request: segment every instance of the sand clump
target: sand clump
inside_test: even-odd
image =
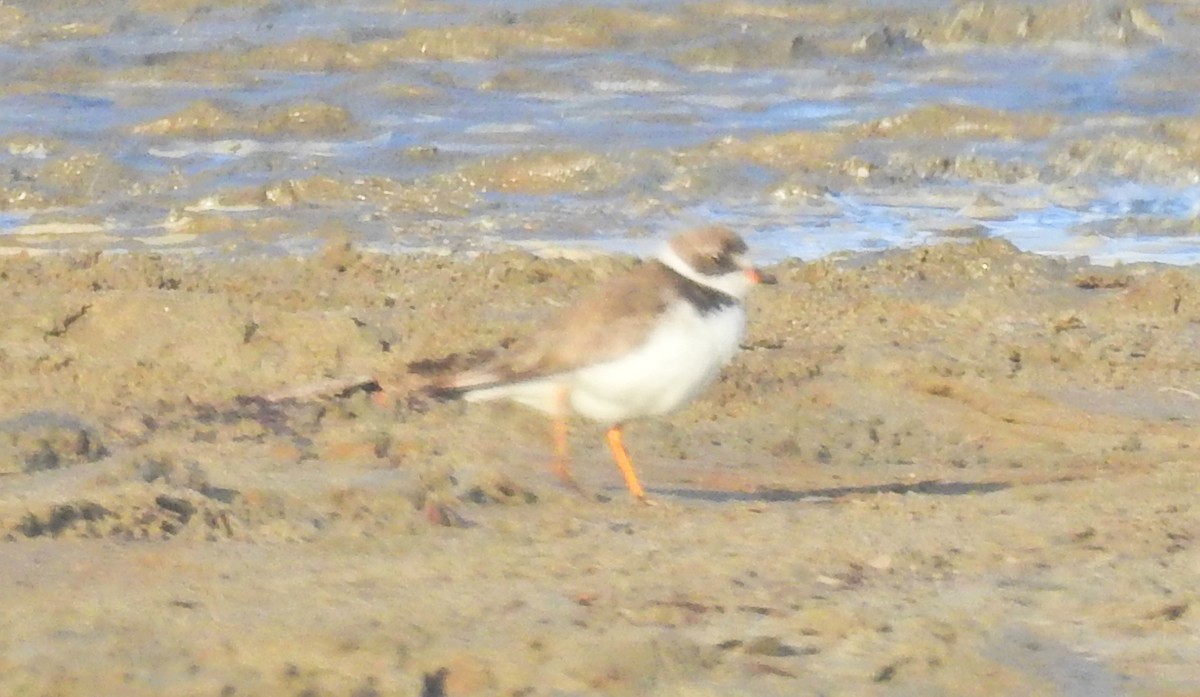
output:
[[[354,130],[353,118],[345,108],[324,102],[311,101],[274,105],[255,113],[242,113],[206,100],[193,103],[174,113],[133,127],[132,132],[136,135],[156,137],[187,138],[207,138],[239,136],[254,136],[267,138],[344,137]]]

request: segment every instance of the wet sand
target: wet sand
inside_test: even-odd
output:
[[[579,263],[508,252],[474,258],[373,255],[336,242],[312,259],[223,260],[100,253],[0,259],[0,415],[0,588],[0,693],[12,695],[417,695],[529,695],[1192,695],[1200,682],[1198,457],[1200,270],[1154,266],[1100,267],[1020,253],[1003,241],[983,240],[777,266],[780,283],[753,296],[745,348],[704,397],[671,418],[630,424],[626,439],[656,508],[630,502],[596,425],[574,424],[575,469],[588,494],[562,490],[546,467],[551,445],[545,419],[516,406],[433,403],[418,397],[409,362],[493,345],[633,260],[607,257]],[[329,382],[374,376],[384,392],[328,389]]]
[[[1181,1],[1092,3],[938,2],[907,0],[831,4],[733,0],[628,5],[531,0],[494,4],[377,0],[317,1],[111,0],[89,3],[11,0],[0,8],[0,172],[0,255],[88,250],[307,254],[342,233],[378,251],[495,250],[503,243],[609,242],[654,235],[674,225],[721,222],[745,231],[774,259],[901,246],[965,236],[1007,238],[1027,250],[1113,261],[1196,263],[1200,256],[1197,183],[1200,179],[1200,11]]]

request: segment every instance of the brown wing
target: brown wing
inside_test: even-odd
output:
[[[481,378],[489,373],[493,384],[514,382],[566,372],[588,365],[613,359],[635,348],[644,342],[667,305],[678,293],[669,270],[660,263],[655,261],[643,264],[625,275],[600,286],[552,318],[543,328],[524,340],[519,340],[492,361],[472,373]]]

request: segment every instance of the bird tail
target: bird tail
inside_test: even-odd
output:
[[[475,352],[451,354],[442,358],[418,360],[408,364],[406,372],[415,377],[420,385],[419,392],[428,398],[438,401],[446,401],[468,398],[472,392],[501,385],[505,382],[499,374],[488,369],[488,365],[495,357],[496,351],[473,351]]]
[[[469,399],[473,392],[503,385],[504,381],[494,374],[486,371],[467,371],[440,376],[427,385],[424,391],[430,398],[440,401],[447,401],[459,399]]]

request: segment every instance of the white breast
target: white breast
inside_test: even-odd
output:
[[[745,312],[741,305],[734,305],[703,316],[690,303],[680,303],[662,316],[661,323],[642,345],[623,357],[579,370],[572,376],[569,385],[571,407],[579,414],[598,421],[614,423],[642,416],[658,415],[677,409],[695,397],[714,380],[736,351],[745,330]]]

